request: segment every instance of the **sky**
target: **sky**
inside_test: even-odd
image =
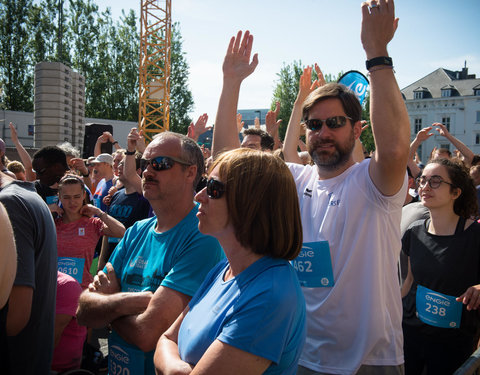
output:
[[[250,30],[254,37],[253,49],[259,56],[259,64],[254,73],[242,83],[238,109],[270,108],[277,75],[283,65],[300,59],[304,65],[318,63],[324,74],[336,75],[341,71],[358,70],[366,74],[365,55],[360,40],[361,12],[361,1],[345,0],[238,0],[172,0],[172,22],[179,22],[185,56],[190,68],[189,88],[192,92],[195,104],[191,117],[195,119],[204,112],[209,115],[209,125],[214,123],[222,81],[222,64],[230,37],[240,30]],[[442,0],[395,0],[396,16],[400,19],[397,32],[387,48],[393,60],[399,87],[404,88],[437,69],[461,70],[466,62],[470,74],[476,74],[480,79],[480,25],[478,18],[480,7],[480,0],[461,0],[453,2]],[[97,0],[100,10],[109,7],[114,18],[120,18],[122,10],[134,9],[139,17],[141,0]]]

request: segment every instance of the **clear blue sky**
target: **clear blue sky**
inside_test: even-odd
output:
[[[343,0],[275,0],[243,0],[239,1],[221,0],[172,0],[172,22],[179,22],[187,61],[190,67],[190,80],[189,87],[194,96],[195,108],[191,115],[195,119],[204,112],[209,114],[209,124],[214,122],[222,80],[221,67],[229,38],[239,30],[250,30],[254,37],[254,51],[259,54],[259,65],[254,73],[242,85],[239,109],[270,107],[276,76],[284,63],[300,60],[305,64],[318,63],[324,73],[336,73],[353,69],[365,72],[365,55],[360,43],[361,1]],[[400,19],[398,31],[389,46],[389,54],[393,59],[400,88],[407,86],[440,67],[452,70],[461,70],[466,59],[469,72],[480,78],[480,25],[478,18],[480,7],[480,0],[463,0],[452,2],[433,0],[396,0],[396,14]],[[122,9],[134,9],[139,16],[140,0],[97,0],[100,10],[110,7],[114,18],[120,17]]]

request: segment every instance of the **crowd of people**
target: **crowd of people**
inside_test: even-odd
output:
[[[370,81],[370,125],[361,120],[362,108],[357,96],[341,83],[326,83],[318,65],[304,69],[284,140],[279,139],[279,104],[267,114],[264,131],[259,124],[245,130],[237,105],[242,82],[254,73],[259,61],[250,32],[239,32],[229,42],[223,65],[223,84],[210,148],[196,142],[207,129],[207,113],[189,126],[187,135],[163,131],[147,144],[141,131],[133,127],[126,140],[117,140],[108,131],[99,136],[92,156],[85,159],[68,143],[41,148],[31,158],[18,139],[14,125],[10,124],[11,137],[21,161],[7,161],[5,143],[0,139],[0,333],[2,374],[60,374],[83,368],[97,374],[101,370],[101,355],[92,337],[97,329],[108,329],[108,374],[386,374],[452,374],[476,349],[480,336],[478,309],[480,302],[480,158],[438,122],[418,132],[411,143],[409,117],[386,49],[397,28],[393,0],[363,2],[361,40],[365,52]],[[434,149],[425,164],[418,158],[417,149],[435,130],[457,150]],[[376,150],[367,155],[359,139],[366,125],[372,128]],[[112,154],[100,151],[106,142],[116,149]]]

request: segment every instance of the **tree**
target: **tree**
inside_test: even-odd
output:
[[[28,10],[31,6],[31,0],[0,0],[0,86],[3,92],[4,108],[11,110],[33,110],[33,70],[29,61],[28,48],[28,43],[29,39],[27,30]]]

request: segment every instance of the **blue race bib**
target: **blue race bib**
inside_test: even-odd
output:
[[[71,276],[81,284],[82,283],[85,260],[84,258],[64,257],[58,257],[58,271],[62,272]]]
[[[121,339],[114,330],[109,336],[108,351],[109,352],[108,359],[108,374],[113,375],[124,375],[145,374],[144,364],[145,358],[145,353],[139,349],[136,349],[130,346],[126,347]]]
[[[456,297],[442,294],[429,289],[418,284],[416,295],[416,303],[417,315],[420,320],[425,323],[436,327],[445,328],[459,328],[461,319],[462,309],[462,303],[457,301],[456,302]]]
[[[46,197],[46,201],[47,205],[54,204],[58,204],[59,199],[57,195],[53,195],[55,196],[48,196]]]
[[[295,268],[301,286],[313,288],[316,287],[332,287],[334,284],[333,271],[329,247],[328,241],[320,241],[318,242],[303,243],[301,251],[297,258],[291,261],[294,268]]]

